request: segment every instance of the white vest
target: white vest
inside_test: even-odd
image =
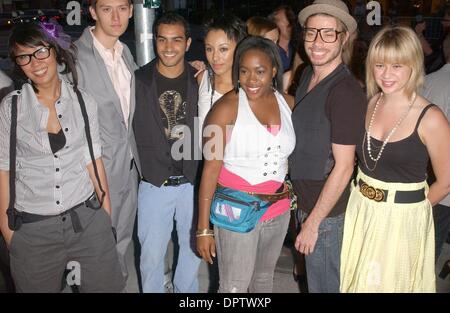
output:
[[[279,131],[276,135],[272,135],[265,126],[260,123],[254,114],[249,105],[245,92],[240,88],[239,95],[238,112],[235,124],[231,130],[231,137],[225,148],[224,159],[224,165],[226,169],[241,177],[253,185],[271,180],[283,182],[288,171],[288,157],[293,152],[295,145],[295,134],[291,118],[291,110],[283,97],[279,92],[275,91],[280,113],[281,127]]]
[[[202,148],[202,130],[205,119],[207,114],[215,102],[223,96],[215,90],[211,102],[211,97],[212,87],[210,83],[209,75],[208,71],[204,71],[202,79],[199,86],[198,97],[198,114],[199,124],[198,122],[199,128],[199,138],[200,148]]]

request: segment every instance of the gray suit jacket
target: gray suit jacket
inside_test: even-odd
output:
[[[15,89],[14,88],[13,81],[2,71],[0,69],[0,101],[10,92]]]
[[[93,45],[93,39],[88,26],[81,36],[75,43],[78,50],[77,59],[77,70],[79,86],[93,96],[98,105],[98,111],[100,134],[102,145],[102,154],[107,176],[109,188],[115,192],[119,192],[127,188],[127,177],[129,176],[131,160],[134,158],[139,174],[141,171],[132,124],[135,108],[135,80],[134,71],[138,68],[133,59],[128,47],[124,44],[122,56],[132,76],[131,83],[129,125],[128,129],[126,128],[119,99],[111,81],[104,62],[100,55]]]

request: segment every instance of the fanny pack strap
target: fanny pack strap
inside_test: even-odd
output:
[[[84,100],[78,88],[74,86],[74,90],[77,96],[79,104],[80,104],[82,114],[85,126],[86,139],[87,139],[89,151],[94,170],[95,176],[99,186],[99,188],[102,194],[100,199],[99,200],[99,209],[103,204],[104,198],[106,194],[102,187],[98,172],[97,165],[95,161],[91,136],[88,117]]]
[[[271,202],[275,202],[289,196],[290,192],[289,188],[286,182],[283,182],[283,183],[275,193],[269,194],[253,192],[249,192],[240,190],[237,190],[238,191],[260,198],[262,201]],[[218,183],[217,186],[219,188],[227,188],[235,190],[236,189],[224,186]]]

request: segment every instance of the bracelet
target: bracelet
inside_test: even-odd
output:
[[[214,237],[214,234],[206,233],[204,234],[198,234],[196,235],[197,239],[199,237],[209,236]]]
[[[211,201],[214,199],[210,198],[202,198],[202,200],[207,201]]]
[[[196,235],[197,237],[199,236],[210,235],[214,235],[214,231],[210,229],[201,229],[196,231]]]

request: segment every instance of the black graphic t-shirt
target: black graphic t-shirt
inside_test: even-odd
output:
[[[183,139],[183,133],[178,126],[186,124],[186,109],[187,71],[185,71],[179,76],[175,78],[169,78],[165,77],[156,70],[156,83],[161,114],[161,115],[166,137],[171,145],[178,140]],[[183,175],[183,166],[181,160],[177,161],[172,156],[172,176],[179,176]]]

